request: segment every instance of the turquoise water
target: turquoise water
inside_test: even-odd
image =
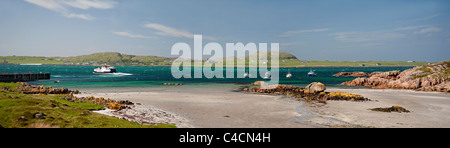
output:
[[[118,72],[114,74],[94,74],[93,70],[96,66],[72,66],[50,65],[40,65],[36,66],[22,65],[0,65],[0,72],[13,73],[32,73],[47,72],[51,73],[51,79],[32,82],[30,84],[43,85],[57,87],[80,88],[93,88],[116,87],[154,87],[161,86],[162,83],[183,83],[186,85],[213,85],[227,83],[252,83],[256,81],[262,81],[262,78],[254,79],[215,79],[208,79],[204,78],[200,79],[184,79],[186,78],[176,79],[172,77],[171,71],[171,67],[116,67]],[[335,77],[331,75],[340,72],[352,72],[356,71],[369,72],[380,71],[403,70],[410,68],[411,67],[326,67],[322,68],[312,68],[317,73],[317,77],[306,77],[311,68],[284,68],[280,69],[280,84],[286,84],[300,86],[305,86],[312,82],[322,82],[328,86],[337,87],[343,87],[338,85],[340,83],[354,79],[355,78]],[[285,78],[285,75],[289,72],[293,74],[293,78]],[[53,81],[60,81],[60,83],[53,83]]]

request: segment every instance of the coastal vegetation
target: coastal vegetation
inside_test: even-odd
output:
[[[101,53],[96,53],[88,55],[64,57],[47,57],[25,56],[0,56],[0,64],[32,64],[55,65],[89,65],[96,66],[101,65],[124,66],[171,66],[172,62],[177,58],[153,56],[142,56],[123,54],[116,52],[105,52]],[[289,53],[281,52],[279,54],[279,66],[282,67],[365,67],[400,66],[416,66],[428,64],[428,62],[404,61],[330,61],[326,60],[322,61],[308,60],[301,60]],[[236,64],[234,65],[248,65],[249,61],[247,55],[245,64],[237,61],[241,58],[235,58]],[[218,64],[222,63],[225,67],[225,60],[220,58],[220,61],[215,60],[214,63]],[[270,55],[268,53],[267,64],[270,65]],[[202,60],[203,64],[208,60]]]
[[[173,128],[176,126],[163,124],[153,125],[142,125],[136,122],[132,122],[114,117],[104,115],[92,112],[94,110],[101,110],[105,108],[104,106],[93,103],[87,103],[79,101],[71,101],[64,99],[68,95],[41,95],[25,94],[19,91],[6,91],[11,90],[21,87],[19,84],[13,83],[0,83],[0,110],[0,127],[7,128],[31,128],[35,127],[40,128]]]

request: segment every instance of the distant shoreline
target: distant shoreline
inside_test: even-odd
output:
[[[387,66],[343,66],[335,65],[333,66],[325,65],[317,66],[281,66],[278,68],[321,68],[340,67],[354,67],[361,68],[365,67],[369,68],[373,68],[394,67],[414,67],[416,66],[405,65],[401,65],[395,66],[397,65]],[[3,65],[11,65],[30,66],[105,66],[103,65],[80,65],[62,64],[0,64],[0,66]],[[139,66],[135,65],[111,65],[109,66],[122,67],[171,67],[171,65],[160,65],[156,66],[142,65]],[[237,68],[244,68],[239,66],[238,66]],[[225,66],[224,66],[223,68],[229,68]],[[271,68],[269,65],[267,68]],[[194,67],[196,66],[192,66],[190,67]],[[248,68],[250,67],[245,67]]]
[[[173,57],[143,56],[122,54],[117,52],[104,52],[102,53],[96,53],[87,55],[64,57],[44,57],[22,56],[0,56],[0,64],[30,64],[37,65],[35,64],[50,65],[65,65],[88,66],[99,66],[103,65],[120,66],[132,66],[155,67],[171,67],[174,61],[179,60],[179,59]],[[299,59],[294,55],[284,52],[279,52],[279,67],[287,68],[306,67],[410,67],[431,64],[436,62],[422,61],[416,61],[412,60],[408,61],[375,61],[371,60],[365,61],[357,61],[353,60],[347,61],[311,60],[303,60]],[[249,57],[235,57],[233,65],[237,65],[242,67],[248,65],[252,62],[259,62],[256,60],[250,60]],[[228,64],[225,59],[202,59],[201,62],[210,64],[221,65],[226,68]],[[271,60],[267,59],[266,61],[258,61],[263,63],[271,66]],[[190,59],[192,67],[194,66],[194,62],[200,62],[199,60]]]

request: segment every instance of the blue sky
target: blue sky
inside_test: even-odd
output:
[[[446,0],[306,0],[285,0],[281,1],[269,0],[122,0],[1,0],[0,5],[0,56],[16,55],[37,56],[71,56],[110,51],[138,55],[146,55],[169,56],[172,45],[178,42],[186,42],[193,45],[193,34],[202,34],[204,39],[203,43],[217,42],[225,47],[226,43],[247,42],[264,43],[280,43],[280,51],[292,53],[302,60],[329,60],[338,61],[371,60],[404,61],[408,60],[425,61],[437,61],[450,60],[450,1]]]

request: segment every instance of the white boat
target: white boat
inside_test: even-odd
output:
[[[292,74],[290,73],[289,72],[286,76],[286,78],[292,78]]]
[[[292,78],[293,75],[289,72],[291,71],[289,70],[286,76],[286,78]]]
[[[268,72],[266,72],[264,78],[262,79],[271,79],[271,74]]]
[[[98,74],[105,73],[114,73],[116,72],[116,68],[111,66],[104,66],[94,69],[94,73],[100,73]]]
[[[251,76],[251,74],[247,73],[246,71],[244,74],[244,78],[250,78]]]

